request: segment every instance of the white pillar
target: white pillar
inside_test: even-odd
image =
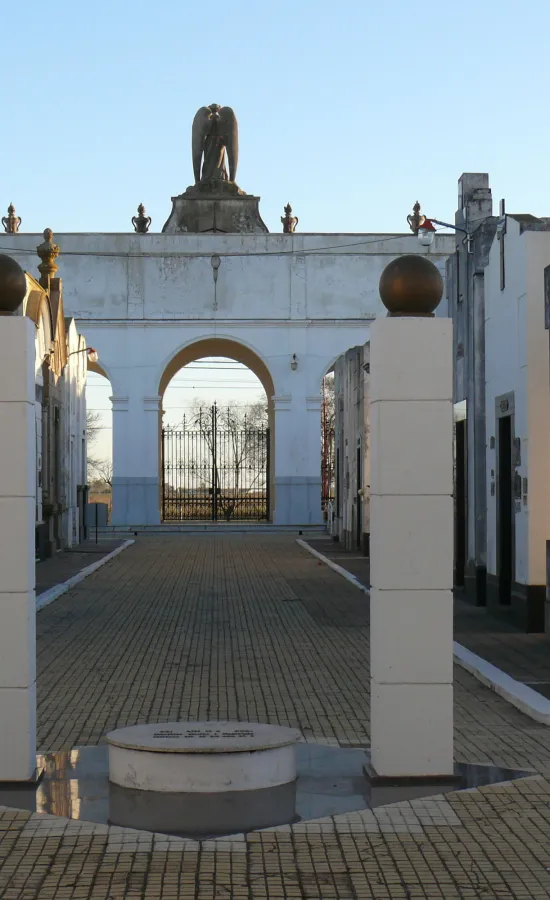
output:
[[[453,612],[452,589],[453,565],[453,499],[452,324],[448,318],[387,318],[375,320],[371,330],[370,366],[371,376],[370,436],[371,446],[371,763],[376,775],[387,777],[451,776],[453,772]]]
[[[275,486],[274,523],[280,525],[316,525],[322,523],[321,496],[321,396],[310,397],[285,395],[273,397],[275,417]]]
[[[154,525],[160,523],[159,462],[160,439],[159,434],[159,419],[160,397],[141,397],[136,395],[129,397],[115,396],[111,398],[113,407],[113,495],[112,524],[133,526]]]
[[[0,321],[0,781],[23,782],[32,780],[36,769],[36,720],[35,553],[36,454],[35,431],[35,326],[29,318],[22,316],[1,316]]]

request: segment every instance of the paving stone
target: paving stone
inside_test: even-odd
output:
[[[369,739],[369,631],[368,598],[297,545],[289,535],[171,536],[139,538],[135,545],[38,614],[38,725],[41,750],[70,750],[74,745],[97,744],[107,730],[139,722],[225,718],[268,722],[300,728],[306,740],[333,746],[365,746]],[[550,897],[550,730],[531,721],[457,667],[455,687],[456,758],[461,761],[532,767],[537,774],[521,781],[419,800],[202,843],[0,808],[0,897],[4,900],[212,900],[225,897],[245,900],[401,898],[507,900]]]

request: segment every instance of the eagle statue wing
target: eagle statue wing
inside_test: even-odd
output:
[[[235,181],[238,163],[238,123],[234,112],[232,108],[225,106],[220,109],[219,113],[221,132],[224,136],[227,152],[229,168],[229,179],[231,183]]]
[[[194,175],[196,184],[200,182],[201,168],[201,163],[205,140],[210,126],[211,110],[206,106],[199,109],[194,118],[192,128],[192,156]]]

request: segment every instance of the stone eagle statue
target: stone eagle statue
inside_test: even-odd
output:
[[[215,103],[199,109],[194,117],[192,129],[192,153],[195,184],[201,184],[214,181],[235,182],[238,160],[238,125],[234,111],[229,107],[221,107]],[[227,171],[226,159],[230,167]]]

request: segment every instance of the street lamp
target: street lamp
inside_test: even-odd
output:
[[[84,348],[71,352],[68,356],[68,358],[78,353],[86,352],[88,356],[88,363],[97,363],[99,359],[99,354],[94,348],[90,347],[88,348]]]
[[[426,217],[420,213],[420,205],[418,201],[413,205],[413,214],[407,216],[407,221],[411,230],[418,238],[422,246],[430,246],[433,242],[436,231],[435,225],[453,229],[466,235],[467,250],[468,254],[472,252],[471,241],[471,234],[467,229],[432,218]]]

